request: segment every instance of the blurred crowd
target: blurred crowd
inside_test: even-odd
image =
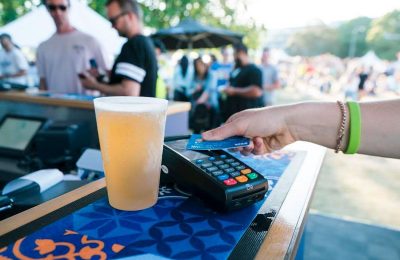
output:
[[[104,54],[100,44],[92,37],[74,28],[70,22],[68,14],[70,7],[70,0],[46,0],[45,5],[55,24],[56,32],[53,36],[39,45],[34,63],[29,65],[20,48],[12,40],[12,36],[8,34],[0,34],[0,82],[3,88],[8,84],[15,88],[36,87],[50,92],[98,95],[119,95],[148,96],[192,103],[189,124],[193,132],[201,132],[215,127],[226,121],[232,114],[246,109],[273,105],[275,101],[275,92],[284,87],[292,87],[298,90],[314,90],[324,94],[341,95],[345,98],[357,100],[386,93],[400,96],[400,51],[391,63],[380,59],[372,52],[368,52],[364,57],[344,59],[328,54],[311,57],[291,57],[281,50],[265,48],[254,53],[241,43],[227,48],[195,51],[191,50],[173,52],[168,52],[161,41],[153,41],[142,34],[141,10],[135,0],[110,0],[106,3],[108,19],[119,35],[128,38],[121,51],[116,58],[113,66]]]
[[[341,94],[347,99],[360,100],[368,96],[375,96],[385,94],[396,96],[400,94],[400,51],[397,55],[396,59],[391,62],[379,59],[373,52],[368,52],[364,57],[341,59],[332,55],[326,54],[310,58],[300,57],[287,57],[277,63],[278,69],[280,73],[283,85],[291,86],[299,88],[311,88],[327,94]]]
[[[312,91],[345,99],[360,100],[367,97],[394,96],[400,95],[400,51],[397,55],[396,60],[392,62],[381,60],[371,52],[362,57],[342,59],[330,54],[325,54],[314,57],[293,57],[286,54],[281,50],[264,48],[261,52],[253,52],[250,59],[250,63],[255,63],[261,72],[262,81],[261,86],[263,98],[263,105],[273,105],[275,101],[275,91],[281,88],[290,87],[298,91]],[[235,50],[231,48],[224,48],[218,53],[199,54],[194,52],[190,52],[192,59],[181,53],[177,59],[175,54],[166,54],[165,59],[171,61],[174,56],[177,64],[165,65],[159,69],[166,72],[160,73],[168,89],[168,98],[180,101],[190,101],[195,107],[200,104],[204,104],[210,108],[211,114],[216,119],[211,119],[211,126],[225,121],[229,113],[225,116],[226,100],[229,93],[225,91],[231,85],[234,78],[235,68],[239,67]],[[201,94],[208,91],[208,100]],[[198,84],[204,78],[202,87]],[[195,110],[192,115],[198,115]],[[199,115],[191,118],[201,118]],[[175,66],[175,69],[168,68]]]
[[[174,53],[166,53],[161,51],[159,74],[166,88],[166,98],[176,101],[183,101],[190,102],[192,106],[189,125],[197,133],[217,126],[226,121],[231,115],[244,109],[260,107],[273,104],[274,100],[274,91],[280,88],[280,81],[277,67],[270,62],[270,50],[266,47],[259,55],[257,65],[254,59],[250,57],[248,48],[242,44],[238,44],[231,47],[222,49],[208,53],[199,53],[192,51]]]

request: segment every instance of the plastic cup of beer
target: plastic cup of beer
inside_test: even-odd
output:
[[[157,202],[158,196],[160,173],[163,145],[164,133],[168,100],[144,97],[101,97],[94,100],[98,133],[105,174],[108,199],[111,206],[117,209],[131,211],[139,210],[151,207]]]

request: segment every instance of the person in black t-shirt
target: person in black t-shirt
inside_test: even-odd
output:
[[[262,72],[258,67],[250,62],[247,51],[247,47],[241,44],[234,46],[235,68],[231,73],[229,81],[230,85],[222,90],[227,96],[225,104],[226,108],[223,116],[224,122],[233,114],[246,109],[260,107],[264,106],[262,84]]]
[[[89,89],[97,90],[106,95],[113,95],[140,96],[155,97],[157,76],[157,62],[153,44],[151,40],[141,34],[142,29],[141,16],[141,11],[138,3],[134,0],[108,0],[106,4],[107,8],[107,15],[113,27],[118,31],[119,35],[129,39],[123,46],[121,52],[115,61],[111,73],[109,83],[107,84],[99,82],[93,77],[87,73],[80,75],[81,81],[83,86]]]

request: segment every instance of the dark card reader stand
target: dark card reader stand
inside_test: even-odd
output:
[[[186,146],[190,136],[183,136],[166,138],[163,152],[162,171],[166,174],[172,176],[176,183],[196,196],[203,200],[214,209],[218,211],[227,211],[239,209],[245,207],[263,199],[268,189],[268,182],[262,175],[252,168],[237,159],[225,151],[221,150],[207,151],[200,151],[186,150]]]

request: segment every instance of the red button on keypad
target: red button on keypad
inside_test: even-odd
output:
[[[227,186],[231,186],[237,184],[237,181],[231,178],[230,179],[224,180],[224,182]]]

